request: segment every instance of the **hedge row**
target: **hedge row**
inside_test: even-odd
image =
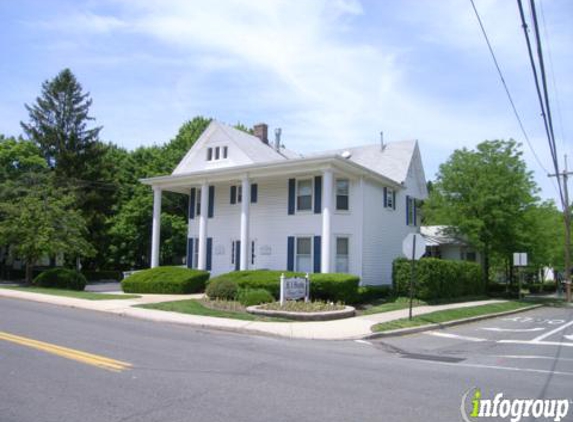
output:
[[[431,300],[484,294],[485,290],[483,284],[481,267],[477,263],[462,261],[455,261],[432,258],[423,258],[416,263],[416,273],[415,296],[422,300]],[[403,258],[399,258],[394,261],[392,277],[395,295],[408,296],[411,276],[411,261]]]
[[[82,291],[84,290],[87,283],[86,279],[79,271],[63,268],[52,268],[41,273],[33,279],[33,285],[40,287],[55,288]]]
[[[151,269],[139,271],[124,279],[121,283],[123,291],[127,293],[145,293],[168,294],[185,294],[201,292],[205,289],[206,282],[209,278],[209,272],[196,270],[180,267],[167,267],[158,267]]]
[[[360,279],[359,277],[351,274],[331,273],[317,273],[315,274],[310,274],[310,294],[312,299],[316,300],[339,301],[348,303],[352,303],[356,301],[358,296],[358,286]],[[270,292],[274,297],[278,299],[280,292],[280,277],[283,273],[286,278],[297,277],[304,277],[304,273],[299,273],[284,271],[262,270],[250,270],[246,271],[236,271],[224,274],[214,278],[209,281],[210,284],[216,280],[230,280],[235,282],[240,289],[264,289]]]

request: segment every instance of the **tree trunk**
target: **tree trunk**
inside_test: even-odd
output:
[[[486,243],[486,245],[483,250],[482,268],[483,274],[482,273],[484,287],[486,292],[488,291],[489,277],[488,278],[489,272],[489,252],[488,248]]]
[[[27,260],[26,263],[25,267],[25,271],[26,283],[30,285],[32,284],[33,275],[33,271],[34,267],[33,261]]]

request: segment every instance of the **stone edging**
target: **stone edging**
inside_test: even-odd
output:
[[[325,321],[353,317],[355,314],[355,308],[351,306],[345,306],[345,308],[341,310],[318,312],[295,312],[276,310],[271,310],[261,309],[258,305],[247,307],[246,311],[252,314],[273,317],[280,317],[300,321]]]
[[[542,304],[537,304],[526,307],[513,310],[482,315],[436,324],[430,324],[419,326],[405,328],[373,333],[362,338],[367,339],[372,339],[388,337],[401,336],[412,334],[459,325],[467,323],[476,322],[487,319],[523,312],[542,307]]]

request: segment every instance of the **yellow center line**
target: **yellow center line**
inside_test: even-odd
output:
[[[13,343],[39,350],[90,365],[116,372],[120,372],[124,370],[131,369],[132,365],[129,363],[120,361],[74,349],[64,347],[53,344],[15,335],[0,331],[0,340],[4,340]]]

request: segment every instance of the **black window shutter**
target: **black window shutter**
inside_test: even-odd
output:
[[[241,242],[239,241],[235,241],[235,270],[238,271],[240,270],[241,250]]]
[[[294,255],[295,239],[292,235],[288,237],[287,250],[287,271],[294,271]]]
[[[410,198],[407,194],[406,196],[406,224],[409,225],[410,223],[409,217],[410,211]]]
[[[214,208],[215,186],[209,186],[208,195],[208,218],[213,218],[214,214]]]
[[[314,272],[316,273],[320,273],[321,271],[321,236],[314,236]]]
[[[231,204],[235,204],[236,203],[237,193],[237,189],[234,185],[230,187],[230,202]]]
[[[189,201],[188,212],[188,218],[190,219],[194,219],[195,215],[195,211],[196,193],[196,188],[191,188],[190,191]]]
[[[296,180],[293,178],[288,180],[288,214],[292,216],[295,212],[295,198]]]
[[[392,199],[393,210],[397,209],[396,208],[396,193],[394,189],[392,192],[393,201]]]
[[[412,222],[414,226],[417,226],[417,206],[415,198],[412,200],[413,214],[413,222]]]
[[[314,181],[314,213],[316,214],[320,214],[321,212],[322,204],[321,206],[322,196],[322,176],[315,176]]]
[[[258,186],[255,182],[255,184],[251,184],[251,197],[250,199],[251,203],[257,203],[258,197]]]
[[[206,269],[207,271],[211,271],[212,267],[212,247],[213,241],[212,243],[213,238],[207,238],[207,242],[206,261]]]
[[[387,206],[387,197],[388,193],[387,191],[387,187],[384,187],[383,190],[383,204],[386,209]]]
[[[194,247],[195,241],[194,243],[194,238],[188,238],[187,251],[187,267],[189,268],[193,268]]]

